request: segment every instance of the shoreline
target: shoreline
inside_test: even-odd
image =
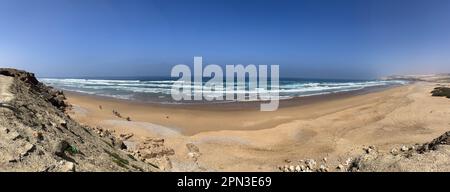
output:
[[[218,102],[209,102],[205,101],[202,103],[167,103],[149,102],[136,100],[116,98],[114,97],[91,94],[68,90],[63,90],[68,97],[83,97],[101,100],[105,100],[115,102],[122,102],[137,105],[143,105],[153,107],[183,109],[205,110],[210,111],[230,111],[237,110],[252,111],[259,110],[260,104],[269,102],[267,101],[252,101]],[[370,93],[383,91],[389,89],[404,86],[406,85],[387,85],[381,86],[368,87],[356,90],[329,93],[306,96],[299,96],[286,99],[279,99],[279,109],[282,108],[293,107],[317,103],[329,100],[341,99]]]
[[[124,120],[114,116],[112,111],[117,111],[125,118],[130,117],[132,122],[146,122],[167,127],[178,131],[181,135],[192,136],[204,132],[226,130],[264,130],[297,119],[309,119],[344,109],[354,104],[353,98],[358,97],[363,97],[369,94],[374,94],[396,89],[400,89],[406,86],[388,86],[368,89],[305,97],[281,101],[279,109],[271,112],[263,112],[259,111],[259,102],[245,102],[221,104],[177,105],[166,105],[119,99],[108,97],[69,92],[65,92],[69,102],[94,116],[87,118],[81,117],[81,120],[99,126],[105,125],[98,119],[105,120]],[[364,103],[364,98],[359,100]],[[224,124],[217,122],[227,122]],[[102,109],[98,108],[102,105]]]

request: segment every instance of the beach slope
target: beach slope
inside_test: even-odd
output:
[[[437,86],[449,86],[446,82],[418,81],[408,85],[359,94],[346,94],[339,96],[322,96],[317,99],[305,98],[290,102],[274,112],[261,112],[255,108],[216,106],[207,105],[193,106],[165,106],[70,93],[67,100],[74,105],[71,115],[76,119],[87,124],[113,130],[120,134],[131,134],[135,135],[127,140],[131,143],[139,143],[144,137],[166,138],[166,144],[175,150],[175,154],[171,157],[173,171],[277,171],[286,167],[298,166],[306,159],[312,159],[323,164],[330,171],[340,171],[335,168],[341,165],[349,167],[349,163],[361,154],[369,146],[375,146],[378,151],[388,153],[395,148],[428,142],[449,130],[450,124],[450,100],[443,97],[432,97],[430,92]],[[111,111],[119,111],[122,118],[117,117]],[[130,117],[129,122],[122,117]]]

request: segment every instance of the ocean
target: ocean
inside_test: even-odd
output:
[[[172,86],[177,79],[162,77],[123,77],[119,78],[39,78],[39,80],[47,85],[60,89],[70,91],[94,95],[103,96],[121,99],[141,101],[152,103],[175,104],[192,103],[196,101],[176,101],[172,99],[171,92]],[[341,80],[319,79],[309,79],[281,78],[279,82],[278,90],[276,91],[270,87],[266,90],[269,92],[278,92],[280,99],[288,99],[296,97],[302,97],[352,91],[360,90],[370,88],[382,87],[407,84],[407,81],[391,80]],[[258,88],[252,90],[247,82],[245,86],[236,84],[235,87],[243,87],[239,90],[253,93],[257,92],[262,90]],[[210,97],[213,92],[207,91],[203,91],[204,97]],[[210,101],[213,102],[236,102],[234,101]],[[207,90],[209,90],[209,87],[203,87]],[[248,96],[244,99],[248,101]],[[205,78],[204,85],[207,80]],[[193,84],[191,87],[195,87]]]

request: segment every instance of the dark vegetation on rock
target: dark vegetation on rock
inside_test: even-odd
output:
[[[446,87],[437,87],[431,92],[432,94],[432,96],[441,97],[443,97],[450,98],[450,88]]]

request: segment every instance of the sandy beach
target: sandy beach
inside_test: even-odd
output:
[[[388,150],[395,146],[425,142],[447,131],[450,124],[450,103],[448,99],[440,97],[431,97],[430,93],[437,83],[419,82],[413,84],[367,92],[304,98],[283,103],[281,108],[273,112],[263,112],[251,107],[229,107],[205,105],[188,106],[176,105],[158,105],[66,92],[68,102],[74,106],[68,114],[77,121],[91,126],[114,130],[117,134],[124,133],[134,133],[133,137],[129,139],[129,143],[140,141],[145,137],[165,138],[167,146],[174,149],[175,155],[170,157],[173,166],[172,171],[276,171],[283,163],[308,158],[319,160],[325,158],[330,162],[343,163],[350,154],[360,152],[362,147],[375,144],[380,150]],[[193,161],[188,155],[189,151],[185,145],[191,142],[198,147],[201,155]],[[130,117],[131,121],[119,118],[112,113],[113,109],[125,117]]]

